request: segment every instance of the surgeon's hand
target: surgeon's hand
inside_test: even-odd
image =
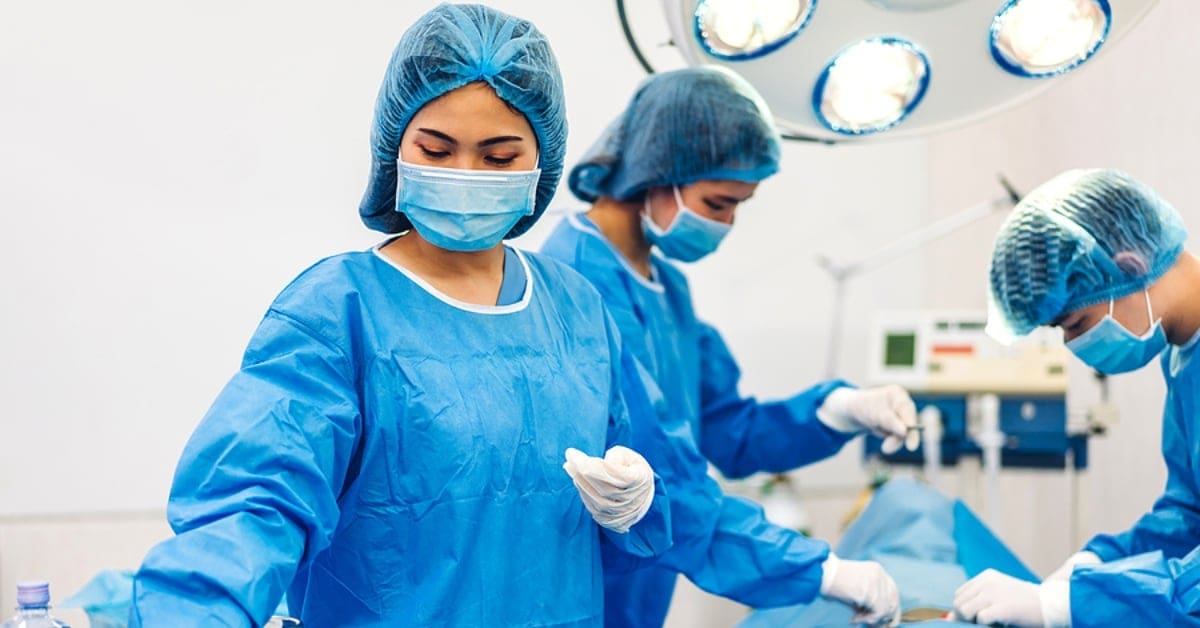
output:
[[[985,625],[996,624],[1031,627],[1066,627],[1070,625],[1069,583],[1061,581],[1049,582],[1039,585],[1014,578],[989,568],[957,589],[953,599],[956,618]]]
[[[603,458],[590,456],[573,448],[568,448],[565,453],[566,461],[562,467],[570,476],[585,506],[599,525],[619,533],[625,533],[649,512],[654,496],[654,473],[647,461],[637,452],[622,446],[614,446],[608,450]]]
[[[840,559],[831,553],[822,565],[823,571],[820,593],[826,597],[846,604],[857,611],[850,623],[864,623],[872,625],[894,626],[899,624],[901,612],[898,590],[893,580],[879,563],[871,561],[859,561]]]
[[[904,389],[896,384],[869,389],[837,388],[828,395],[817,412],[818,419],[830,427],[841,432],[857,432],[865,429],[884,439],[882,450],[888,454],[898,451],[903,444],[910,451],[916,449],[920,441],[920,433],[917,429],[917,415],[915,403]]]
[[[1097,565],[1103,562],[1101,558],[1093,552],[1087,551],[1080,551],[1070,557],[1057,569],[1046,578],[1046,581],[1068,581],[1073,573],[1075,567],[1079,565]]]

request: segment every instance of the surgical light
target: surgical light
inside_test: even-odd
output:
[[[990,30],[990,46],[993,57],[1003,69],[1019,76],[1038,78],[1058,75],[1074,68],[1095,54],[1107,37],[1111,22],[1111,8],[1106,0],[1009,0],[994,17]]]
[[[927,55],[913,43],[899,38],[873,38],[851,45],[836,55],[821,74],[813,90],[812,102],[816,118],[828,129],[841,134],[858,135],[883,131],[900,122],[920,103],[929,83],[930,70]]]
[[[709,55],[722,59],[729,60],[749,59],[766,54],[788,42],[802,30],[812,15],[817,0],[700,0],[694,12],[696,37]]]
[[[679,58],[666,54],[662,68],[677,60],[691,66],[720,65],[740,74],[760,92],[784,137],[830,143],[921,136],[975,121],[1026,101],[1059,82],[1056,78],[1090,63],[1132,29],[1157,4],[1156,0],[660,0],[666,35],[655,35],[655,41],[669,41]],[[855,44],[890,38],[896,40],[892,49],[880,50],[879,43],[856,49]],[[634,40],[626,28],[626,39],[647,70],[653,72]],[[634,0],[616,0],[619,7]],[[656,46],[655,54],[669,47]]]

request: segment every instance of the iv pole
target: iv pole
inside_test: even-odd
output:
[[[1006,193],[1002,196],[979,203],[907,234],[859,259],[839,262],[826,255],[819,255],[816,263],[828,273],[834,281],[834,307],[826,360],[825,377],[830,378],[836,377],[838,371],[837,358],[841,344],[842,325],[846,285],[850,279],[973,223],[997,211],[1010,209],[1019,202],[1020,196],[1004,175],[1000,174],[997,179]]]

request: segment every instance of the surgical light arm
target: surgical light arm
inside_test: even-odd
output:
[[[1010,209],[1019,202],[1020,196],[1008,180],[1001,174],[997,178],[1004,191],[1004,195],[974,205],[907,234],[856,260],[838,261],[824,255],[817,256],[817,264],[829,273],[835,283],[834,303],[829,344],[826,359],[826,378],[833,378],[838,371],[837,357],[841,346],[842,324],[845,306],[845,286],[850,279],[959,230],[998,211]]]

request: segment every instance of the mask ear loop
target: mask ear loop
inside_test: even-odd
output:
[[[677,211],[670,224],[665,228],[659,226],[653,217],[650,199],[650,191],[648,188],[644,195],[643,210],[643,214],[649,224],[654,230],[656,235],[661,236],[669,232],[679,219],[680,215],[684,212],[684,206],[682,202],[678,186],[673,185],[673,192],[677,207]]]
[[[678,185],[673,184],[673,194],[677,207],[677,211],[671,222],[664,231],[669,232],[679,221],[682,215],[691,211],[684,205]]]
[[[673,185],[673,189],[674,199],[677,205],[678,212],[683,212],[685,208],[678,185]]]
[[[1148,312],[1148,330],[1153,328],[1155,323],[1151,301],[1149,297],[1148,289],[1144,290],[1144,291]]]
[[[525,216],[531,216],[535,213],[536,209],[537,192],[541,178],[540,163],[540,151],[539,149],[535,156],[535,163],[533,169],[529,172],[537,172],[537,179],[530,190],[529,201],[529,209]]]

